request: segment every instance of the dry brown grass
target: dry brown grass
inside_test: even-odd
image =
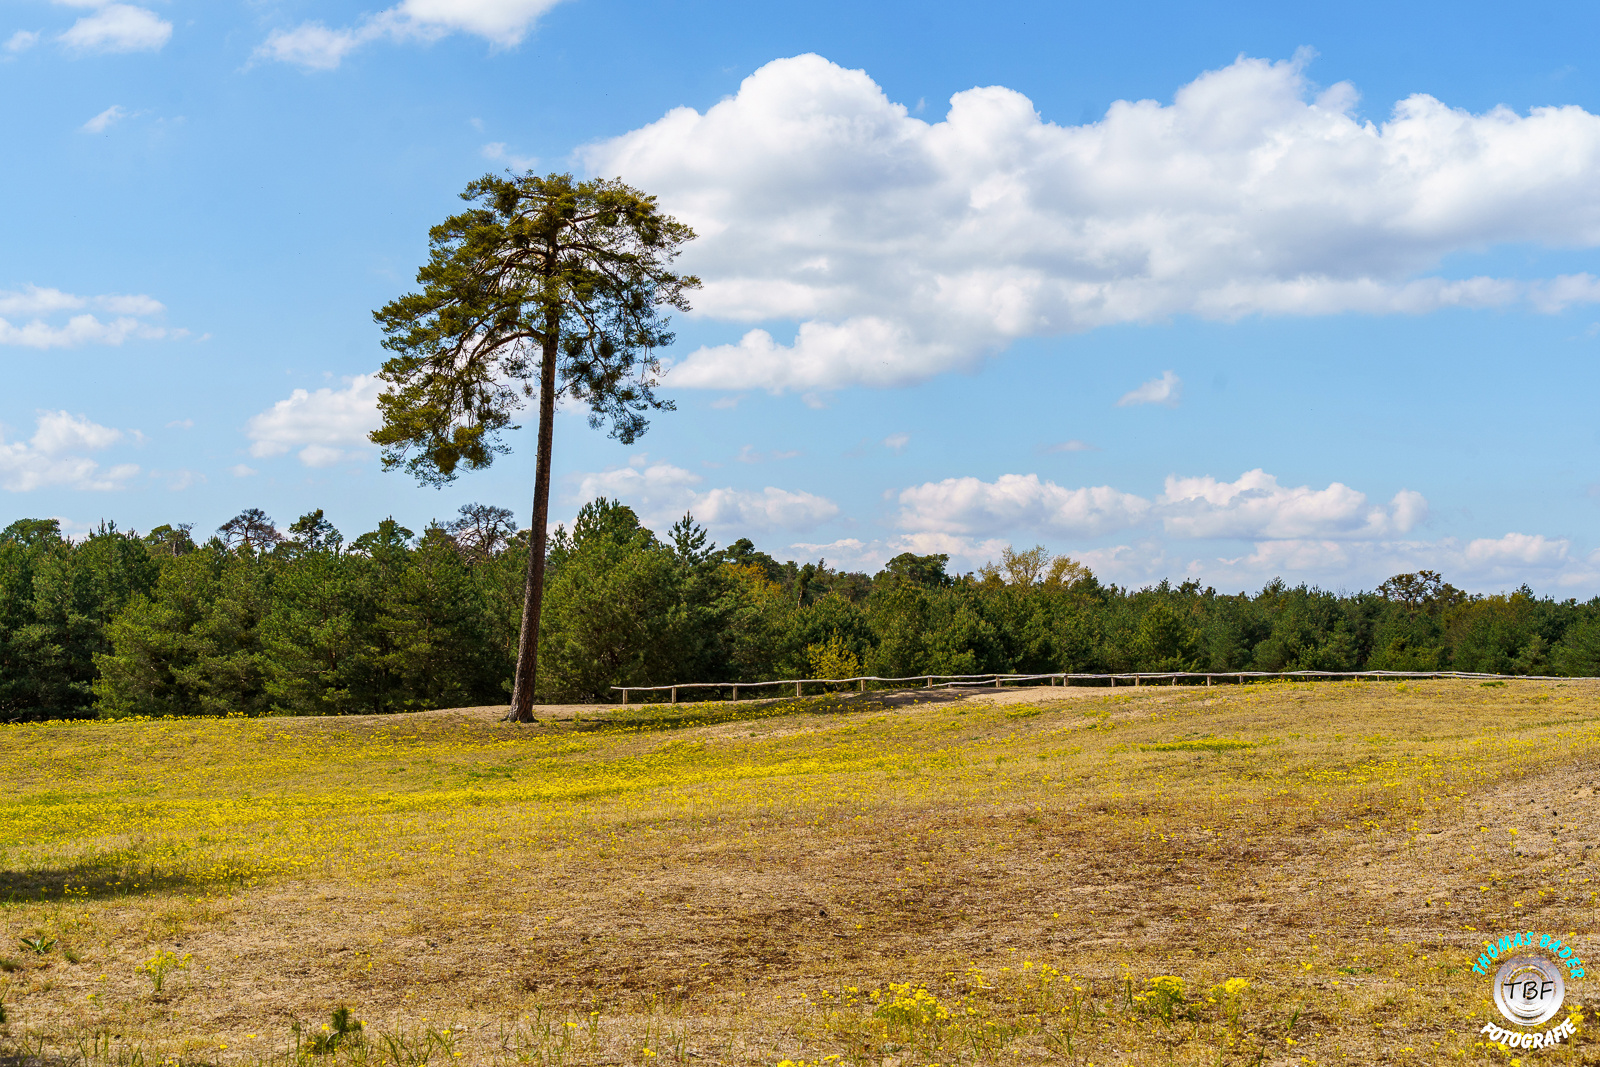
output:
[[[1548,930],[1599,956],[1591,856],[1600,858],[1600,684],[1435,682],[983,691],[961,697],[837,698],[728,706],[550,709],[535,728],[494,722],[496,708],[378,718],[63,724],[0,728],[0,901],[1,1001],[0,1052],[47,1062],[147,1062],[775,1063],[786,1059],[909,1067],[934,1063],[1423,1063],[1508,1061],[1506,1053],[1477,1044],[1489,984],[1468,969],[1490,931]],[[303,1044],[343,1004],[367,1024],[336,1056],[310,1056]],[[157,995],[139,965],[162,951],[191,957]],[[1138,999],[1161,974],[1184,979],[1184,1004]],[[1600,1063],[1592,1032],[1547,1058]],[[1240,1002],[1208,991],[1235,976],[1250,983]],[[34,934],[58,941],[42,956],[18,945]],[[1568,1003],[1600,1000],[1578,981]]]

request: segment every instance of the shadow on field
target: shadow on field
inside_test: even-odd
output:
[[[181,873],[153,871],[134,872],[111,865],[81,864],[72,866],[29,870],[0,869],[0,903],[23,903],[56,900],[93,900],[144,895],[188,888],[195,884],[193,879]],[[6,1061],[0,1059],[0,1067],[6,1067]]]
[[[793,715],[828,715],[886,710],[923,704],[943,704],[960,700],[965,691],[913,689],[893,691],[848,692],[792,698],[694,703],[596,706],[596,712],[587,718],[580,713],[571,720],[577,730],[601,730],[622,726],[635,729],[663,729],[712,725]]]

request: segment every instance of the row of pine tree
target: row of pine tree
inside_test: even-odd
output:
[[[720,550],[688,515],[662,537],[643,527],[629,507],[602,499],[585,505],[570,531],[559,527],[551,542],[540,646],[540,700],[609,701],[614,686],[807,677],[1071,671],[1453,669],[1502,673],[1600,675],[1600,602],[1555,601],[1525,588],[1495,597],[1467,595],[1430,571],[1395,576],[1375,591],[1341,595],[1275,580],[1256,593],[1223,594],[1192,582],[1131,590],[1101,583],[1085,567],[1040,549],[1012,552],[974,574],[950,575],[947,556],[901,554],[875,575],[775,560],[744,538]],[[280,531],[259,509],[244,512],[198,544],[187,527],[163,526],[142,536],[107,525],[84,539],[63,538],[54,520],[20,520],[0,531],[0,721],[96,716],[348,714],[504,703],[509,698],[528,545],[505,509],[469,504],[455,520],[415,533],[390,520],[348,542],[316,511]]]

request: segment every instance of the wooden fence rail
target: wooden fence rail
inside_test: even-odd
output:
[[[1447,671],[1423,672],[1387,671],[1299,671],[1283,672],[1243,671],[1215,672],[1140,672],[1105,674],[1071,673],[1027,674],[919,675],[896,678],[862,676],[840,679],[793,679],[753,682],[679,683],[655,686],[613,686],[621,695],[621,702],[628,705],[631,693],[670,692],[670,703],[678,703],[678,690],[700,689],[731,690],[731,700],[739,700],[739,690],[793,685],[796,698],[804,695],[804,686],[831,686],[855,684],[859,692],[865,692],[869,681],[876,688],[919,682],[921,688],[1001,687],[1008,684],[1028,683],[1069,686],[1078,683],[1138,686],[1163,682],[1171,686],[1182,683],[1211,686],[1217,682],[1242,684],[1250,680],[1386,680],[1450,678],[1476,680],[1578,680],[1559,676],[1529,676]]]

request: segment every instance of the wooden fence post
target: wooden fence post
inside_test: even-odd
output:
[[[993,687],[1000,688],[1002,684],[1001,677],[997,675],[994,680]]]
[[[858,690],[861,694],[865,692],[865,679],[861,677],[858,681]]]
[[[670,691],[670,702],[675,705],[678,701],[678,692],[677,687],[672,687]]]
[[[629,690],[626,688],[621,689],[622,698],[621,702],[624,706],[629,704]]]
[[[801,698],[803,694],[802,693],[802,681],[796,681],[796,698]]]
[[[739,687],[736,683],[732,688],[732,699],[735,703],[739,698]]]
[[[1138,674],[1135,674],[1133,683],[1136,688],[1140,685],[1140,678]]]

